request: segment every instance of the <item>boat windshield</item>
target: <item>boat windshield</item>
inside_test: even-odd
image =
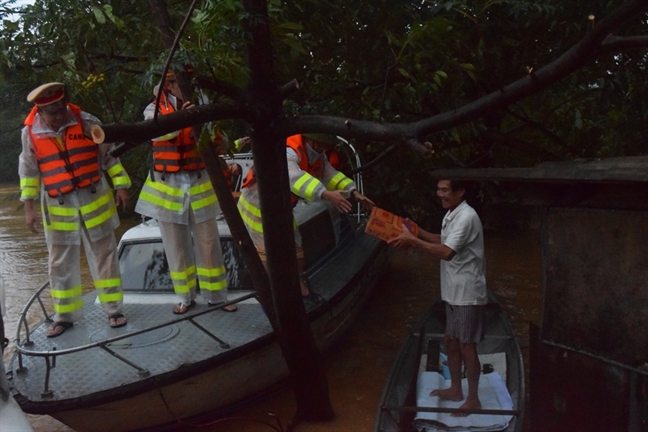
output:
[[[122,285],[124,290],[133,291],[168,291],[173,292],[173,285],[169,274],[167,261],[162,242],[160,241],[152,241],[148,242],[139,242],[125,243],[122,248],[119,260],[122,279]]]

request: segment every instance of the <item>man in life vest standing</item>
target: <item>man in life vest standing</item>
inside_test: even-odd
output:
[[[158,220],[164,247],[175,292],[180,298],[180,302],[173,307],[173,314],[184,314],[195,305],[197,282],[200,288],[202,297],[212,306],[227,302],[227,277],[223,260],[216,218],[219,212],[218,201],[203,162],[199,155],[192,129],[188,127],[152,140],[153,152],[153,166],[139,196],[135,211]],[[144,109],[144,119],[153,119],[157,105],[160,115],[170,114],[178,110],[194,107],[190,102],[183,102],[174,72],[168,72],[165,78],[162,92],[157,85],[154,90],[156,99]],[[226,312],[235,312],[238,308],[234,304],[223,307]]]
[[[326,151],[331,149],[339,141],[334,135],[320,134],[302,134],[288,137],[286,141],[286,146],[290,187],[293,194],[293,205],[297,204],[297,197],[310,201],[328,200],[342,213],[347,213],[352,210],[352,204],[347,200],[353,198],[367,208],[373,207],[374,203],[359,192],[354,181],[332,167],[327,157]],[[259,195],[253,171],[251,169],[244,183],[238,205],[242,218],[260,256],[262,262],[266,262]],[[315,304],[320,304],[326,301],[321,295],[310,290],[304,270],[304,252],[301,246],[301,235],[295,227],[295,238],[297,249],[297,262],[300,275],[300,285],[302,298]]]
[[[22,152],[19,157],[19,173],[21,181],[21,199],[24,203],[26,223],[31,232],[38,233],[39,218],[34,204],[40,195],[43,224],[49,256],[49,278],[55,318],[47,333],[47,337],[56,337],[64,332],[83,316],[82,290],[80,268],[80,249],[82,240],[99,301],[109,318],[109,324],[112,328],[125,326],[127,322],[122,312],[123,297],[114,230],[120,223],[115,204],[126,206],[129,198],[128,192],[131,182],[120,161],[107,154],[113,145],[97,145],[89,138],[91,126],[100,124],[99,120],[67,101],[64,83],[52,82],[37,87],[26,97],[34,106],[24,123],[22,134]],[[115,200],[102,172],[107,172],[116,190]]]

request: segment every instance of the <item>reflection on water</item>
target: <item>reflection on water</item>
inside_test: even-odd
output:
[[[387,377],[402,342],[422,314],[439,295],[439,272],[438,261],[418,253],[395,251],[387,274],[359,318],[338,345],[324,355],[330,394],[336,417],[332,422],[299,425],[299,432],[372,431],[379,400]],[[509,314],[520,343],[528,371],[528,321],[539,323],[542,305],[541,294],[541,263],[539,234],[514,235],[510,234],[486,233],[487,279],[489,286],[498,296],[504,308]],[[47,255],[43,235],[33,235],[26,229],[16,187],[0,187],[0,273],[5,281],[8,310],[6,321],[10,338],[15,334],[16,319],[25,302],[47,278]],[[260,421],[276,425],[277,417],[285,427],[296,411],[293,392],[286,388],[267,400],[236,414],[247,420],[231,419],[200,428],[184,424],[178,430],[234,432],[272,431]],[[71,430],[48,416],[30,416],[30,420],[37,432],[59,432]],[[82,263],[84,289],[92,289],[92,282],[86,266]],[[525,425],[527,431],[529,414],[527,409]],[[123,226],[117,234],[118,238],[127,226]],[[15,200],[5,200],[13,195]]]

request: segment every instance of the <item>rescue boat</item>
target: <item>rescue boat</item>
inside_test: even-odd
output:
[[[45,337],[52,316],[48,283],[43,284],[21,312],[15,343],[16,350],[7,367],[12,394],[26,413],[50,415],[78,431],[123,431],[170,427],[208,415],[213,418],[230,413],[252,400],[266,395],[288,380],[289,372],[271,326],[260,304],[226,223],[221,215],[218,225],[228,278],[228,303],[237,305],[239,311],[232,313],[200,301],[184,315],[173,315],[171,306],[176,303],[157,223],[153,220],[145,221],[127,231],[121,238],[118,249],[124,292],[124,311],[129,323],[123,328],[110,328],[93,291],[84,295],[84,318],[55,339]],[[294,214],[302,236],[310,288],[324,297],[324,304],[304,303],[317,347],[322,351],[331,347],[355,320],[387,265],[388,251],[386,243],[363,232],[367,217],[359,208],[351,215],[343,215],[326,203],[301,201],[295,207]],[[252,164],[251,155],[237,155],[226,162],[240,164],[245,174]],[[354,164],[359,162],[353,147],[349,146]],[[362,179],[355,178],[361,193]]]
[[[456,402],[429,395],[432,390],[448,388],[451,383],[444,340],[446,323],[446,303],[440,300],[434,303],[421,318],[403,344],[389,376],[378,408],[374,432],[397,432],[424,431],[431,432],[454,431],[493,431],[520,432],[523,427],[525,389],[524,382],[524,365],[521,350],[508,317],[493,292],[488,290],[488,303],[484,307],[484,338],[476,347],[482,369],[479,379],[479,397],[482,405],[480,409],[461,409],[462,401]],[[463,394],[467,395],[467,380],[462,369],[462,382]],[[452,416],[459,413],[464,416]]]

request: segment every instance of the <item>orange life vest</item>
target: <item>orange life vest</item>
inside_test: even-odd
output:
[[[320,171],[323,163],[322,158],[319,158],[312,166],[309,163],[306,149],[304,145],[302,135],[299,134],[288,137],[286,141],[286,145],[294,150],[297,154],[299,158],[299,166],[302,171],[306,171],[313,176]],[[254,166],[249,170],[245,179],[242,184],[242,188],[248,187],[254,184],[256,180],[255,177]],[[292,193],[291,198],[291,202],[294,207],[298,201],[298,197]]]
[[[36,105],[32,110],[24,122],[28,129],[34,148],[45,189],[50,197],[61,196],[74,190],[94,185],[100,181],[100,173],[98,161],[98,146],[90,139],[84,136],[83,129],[83,124],[80,116],[81,110],[78,106],[68,103],[67,105],[75,116],[78,124],[67,127],[63,135],[62,150],[55,138],[47,137],[38,139],[32,132],[32,127],[37,111]]]
[[[299,165],[300,169],[307,172],[312,175],[314,175],[320,170],[323,163],[320,157],[313,165],[309,165],[307,154],[303,141],[302,135],[299,134],[288,137],[286,141],[286,145],[294,150],[297,154],[299,158]],[[254,166],[248,172],[246,178],[242,184],[243,189],[255,183]]]
[[[333,168],[337,169],[335,170],[340,170],[341,164],[341,162],[339,154],[335,149],[331,149],[326,152],[329,162]]]
[[[194,171],[204,169],[205,165],[200,156],[197,150],[196,143],[192,135],[192,128],[188,127],[181,130],[177,136],[170,140],[153,141],[153,149],[154,167],[155,171],[173,173],[181,170]],[[162,92],[157,102],[160,110],[160,114],[165,115],[176,111],[173,106]]]

